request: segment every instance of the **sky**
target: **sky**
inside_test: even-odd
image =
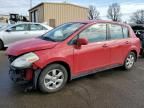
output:
[[[144,0],[66,0],[69,3],[71,3],[87,7],[90,5],[92,5],[96,6],[97,10],[101,13],[100,14],[101,19],[107,19],[106,14],[107,16],[107,10],[109,5],[113,3],[119,3],[121,6],[122,20],[125,21],[129,21],[129,16],[131,16],[134,11],[135,13],[135,11],[140,9],[144,9]],[[28,15],[28,11],[30,8],[30,2],[31,0],[0,0],[0,14],[19,13],[18,14],[24,15]],[[64,0],[32,0],[32,7],[33,6],[34,6],[42,2],[61,2],[66,1]]]

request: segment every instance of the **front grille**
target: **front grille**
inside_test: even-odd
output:
[[[10,66],[10,70],[9,73],[10,77],[14,82],[23,81],[24,81],[25,71],[26,70],[19,70],[15,68],[11,67]]]
[[[8,56],[9,62],[11,63],[18,57],[15,56]]]

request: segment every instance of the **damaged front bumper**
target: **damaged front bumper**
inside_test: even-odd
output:
[[[14,67],[11,66],[9,71],[9,75],[12,80],[13,81],[17,83],[24,83],[32,81],[33,77],[33,70],[31,69],[18,69]]]
[[[31,88],[37,88],[37,83],[39,75],[40,75],[41,69],[40,69],[36,67],[32,66],[25,68],[17,68],[11,65],[11,63],[18,57],[10,56],[9,55],[10,68],[9,73],[10,79],[13,79],[11,80],[17,84],[29,84],[33,87]]]
[[[41,70],[41,69],[34,70],[30,68],[28,69],[17,69],[13,67],[10,67],[9,75],[12,80],[13,81],[17,84],[26,84],[30,85],[27,87],[31,87],[31,89],[37,89],[37,84],[38,80]]]

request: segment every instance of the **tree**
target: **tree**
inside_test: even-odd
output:
[[[109,6],[107,13],[107,16],[108,18],[113,20],[114,21],[120,21],[121,19],[120,6],[118,3],[113,3],[113,4]]]
[[[100,14],[97,10],[95,6],[91,5],[89,7],[89,17],[88,15],[89,20],[96,20],[100,18],[99,16]]]
[[[62,2],[67,3],[68,3],[68,0],[65,0]]]
[[[135,11],[131,17],[131,21],[137,24],[144,24],[144,10],[137,10],[136,13]]]

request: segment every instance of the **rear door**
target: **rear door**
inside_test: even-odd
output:
[[[29,37],[31,38],[40,36],[46,33],[47,31],[48,33],[48,29],[43,26],[39,24],[29,24],[30,28],[30,33]]]
[[[128,27],[123,26],[122,28],[123,30],[123,39],[124,37],[123,42],[123,50],[122,48],[123,52],[122,51],[123,55],[123,62],[127,56],[129,52],[130,46],[131,48],[131,42],[133,39],[134,38],[130,38],[129,30]]]
[[[89,42],[87,45],[83,45],[79,48],[74,48],[74,64],[77,71],[79,73],[83,74],[83,72],[88,72],[89,70],[101,68],[108,65],[110,62],[110,49],[107,43],[107,29],[106,24],[94,24],[83,31],[77,36],[80,38],[84,38],[88,39],[88,43]]]
[[[114,64],[122,64],[124,60],[125,56],[126,58],[126,54],[128,51],[128,47],[130,43],[128,39],[126,37],[125,39],[124,32],[128,32],[126,31],[125,30],[121,25],[111,24],[109,24],[110,38],[111,46],[110,44],[111,50],[111,62],[112,66]],[[126,33],[125,34],[126,36]]]

